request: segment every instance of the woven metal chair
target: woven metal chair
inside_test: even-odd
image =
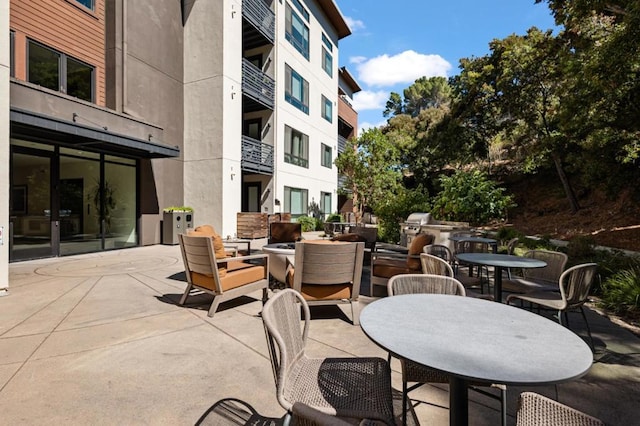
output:
[[[600,420],[575,409],[533,392],[524,392],[520,395],[516,420],[516,426],[553,426],[557,425],[568,426],[604,426],[604,423]]]
[[[547,267],[539,268],[522,269],[522,277],[519,277],[502,281],[503,291],[514,293],[524,293],[541,290],[548,291],[558,291],[559,279],[565,268],[568,258],[566,254],[559,252],[544,250],[530,250],[523,255],[526,257],[541,260],[547,263]]]
[[[405,294],[442,294],[466,296],[465,287],[456,279],[448,276],[424,274],[406,274],[393,277],[388,282],[388,292],[389,296]],[[405,359],[401,359],[403,390],[403,410],[402,417],[403,425],[406,424],[408,393],[426,383],[449,383],[449,375],[442,372]],[[487,396],[500,400],[501,405],[501,424],[506,426],[506,386],[495,384],[473,384],[470,388]],[[500,389],[499,397],[478,387],[480,386],[488,386]],[[416,384],[408,386],[409,381]]]
[[[584,310],[583,306],[587,301],[591,287],[595,279],[597,271],[597,263],[587,263],[574,266],[563,272],[559,280],[559,292],[548,291],[544,290],[531,292],[523,294],[512,294],[507,297],[506,301],[508,304],[516,300],[525,301],[543,307],[557,311],[557,318],[560,324],[569,327],[568,316],[568,312],[574,310],[579,310],[584,320],[590,341],[591,349],[595,351],[593,340],[590,329]]]
[[[358,358],[311,358],[306,355],[305,349],[310,321],[309,306],[299,292],[291,289],[285,289],[280,291],[265,304],[262,314],[276,386],[276,397],[281,406],[288,411],[289,418],[295,402],[301,402],[325,414],[342,418],[379,420],[387,424],[394,424],[393,415],[390,366],[387,361],[378,357]],[[302,323],[300,315],[301,309],[303,314]]]
[[[484,293],[484,285],[490,286],[488,266],[477,266],[477,273],[475,277],[473,275],[473,265],[469,265],[459,261],[456,256],[460,253],[488,253],[493,252],[489,244],[484,242],[470,241],[455,241],[455,247],[454,256],[456,268],[454,270],[456,278],[466,287],[469,288],[479,287],[481,292]],[[460,268],[466,266],[468,273],[463,273]]]
[[[421,253],[420,256],[423,274],[441,275],[450,277],[454,277],[453,269],[449,263],[442,258],[429,254],[425,253]]]
[[[326,414],[300,402],[293,403],[291,421],[290,425],[295,426],[353,426],[353,424],[337,417]],[[385,423],[374,420],[364,419],[358,423],[358,426],[381,426]]]
[[[430,254],[441,258],[448,262],[453,268],[454,265],[454,258],[453,254],[448,246],[440,244],[428,244],[423,249],[424,253]]]

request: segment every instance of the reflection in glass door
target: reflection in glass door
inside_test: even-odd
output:
[[[105,234],[105,249],[119,248],[136,246],[138,241],[137,231],[136,184],[136,161],[113,156],[105,155],[104,170],[103,226]]]
[[[12,150],[11,161],[10,222],[11,226],[10,239],[10,257],[12,261],[52,256],[51,211],[51,153],[22,149],[16,147]]]

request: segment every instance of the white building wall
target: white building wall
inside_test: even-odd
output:
[[[309,25],[309,61],[292,44],[285,39],[286,26],[285,21],[285,0],[281,3],[277,3],[277,33],[276,78],[277,82],[276,101],[277,109],[276,120],[276,156],[275,161],[277,173],[275,181],[275,198],[281,201],[281,206],[276,211],[284,211],[284,186],[308,190],[308,202],[314,201],[320,206],[321,192],[332,193],[332,210],[336,210],[337,200],[337,169],[333,164],[331,168],[321,166],[321,144],[331,146],[334,160],[337,154],[337,121],[338,55],[337,36],[334,29],[314,1],[304,2],[310,14]],[[309,168],[284,163],[284,148],[285,124],[309,136]],[[289,65],[309,83],[309,115],[285,101],[285,64]],[[330,77],[322,67],[322,32],[333,42],[333,73]],[[323,95],[333,103],[333,116],[331,124],[321,116],[321,100]]]
[[[10,98],[9,89],[10,71],[9,20],[9,0],[0,2],[0,33],[5,34],[0,39],[0,229],[2,233],[0,243],[0,295],[6,294],[9,284],[9,274],[8,270],[9,254],[9,173],[10,156],[9,145],[9,114]]]

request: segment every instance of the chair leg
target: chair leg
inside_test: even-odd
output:
[[[582,306],[580,306],[580,311],[584,320],[588,334],[590,341],[590,346],[593,353],[595,353],[595,347],[593,338],[591,332],[590,327],[587,320],[586,315]]]
[[[221,297],[215,295],[208,313],[208,317],[213,317],[218,308],[218,307],[220,303]]]
[[[190,283],[189,282],[179,302],[179,305],[184,305],[185,302],[192,288],[192,284]]]
[[[500,399],[501,407],[501,425],[503,426],[507,426],[507,389],[505,385],[503,389],[502,387],[500,390],[501,397]]]
[[[402,425],[405,426],[407,425],[407,411],[408,395],[408,391],[407,382],[403,373],[403,388],[402,392],[403,396],[402,403]]]
[[[351,305],[352,319],[353,325],[355,326],[359,325],[359,314],[360,316],[359,307],[359,302],[357,301],[351,301]]]
[[[263,291],[262,300],[262,304],[264,307],[264,305],[268,300],[268,288],[264,288]]]

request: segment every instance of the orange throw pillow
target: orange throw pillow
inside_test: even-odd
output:
[[[433,234],[419,234],[413,239],[408,252],[409,258],[408,256],[406,265],[408,269],[415,270],[421,270],[421,262],[419,258],[415,257],[411,257],[412,255],[416,256],[423,252],[423,248],[427,245],[432,244],[435,238]]]

